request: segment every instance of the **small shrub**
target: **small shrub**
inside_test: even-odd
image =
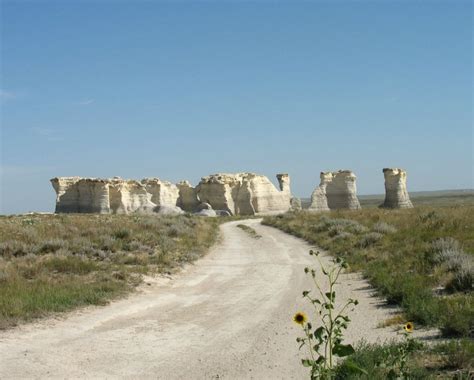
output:
[[[0,285],[3,282],[7,282],[9,278],[9,274],[6,268],[0,268]]]
[[[73,255],[72,254],[71,251],[67,248],[59,248],[55,253],[56,256],[60,256],[64,257]]]
[[[329,227],[328,231],[328,235],[331,237],[333,237],[342,233],[344,233],[344,226],[337,224]]]
[[[10,257],[18,257],[27,255],[31,251],[30,246],[20,241],[14,240],[8,240],[10,241],[0,242],[0,256],[7,258]]]
[[[358,245],[358,246],[362,248],[366,248],[374,244],[383,238],[383,234],[382,234],[378,232],[371,232],[366,234],[359,240]]]
[[[467,298],[463,297],[450,297],[440,300],[442,306],[443,312],[440,316],[440,328],[444,336],[451,337],[474,337],[474,297],[471,296]]]
[[[337,235],[333,237],[333,240],[343,240],[350,239],[353,235],[352,233],[343,231],[337,234]]]
[[[387,234],[396,233],[397,231],[397,229],[393,226],[387,223],[378,221],[373,227],[373,231],[383,234]]]
[[[473,290],[474,274],[474,268],[471,263],[466,259],[465,265],[458,268],[454,273],[452,278],[446,286],[447,290],[454,291],[463,291],[467,292]]]
[[[461,248],[460,243],[456,240],[450,237],[446,237],[448,238],[441,238],[436,240],[432,242],[431,247],[432,245],[432,251],[437,252],[439,252],[447,250],[453,250],[457,251],[461,250]]]
[[[470,369],[474,368],[474,341],[467,339],[462,339],[460,340],[453,340],[446,343],[440,344],[434,347],[433,351],[439,353],[443,354],[445,357],[445,367],[451,369]]]
[[[40,265],[50,271],[53,271],[61,273],[86,274],[91,272],[97,269],[97,265],[92,261],[83,259],[79,257],[70,256],[66,257],[53,256],[45,261]]]
[[[355,221],[348,219],[340,218],[336,218],[332,219],[326,216],[320,217],[319,223],[318,223],[310,227],[310,230],[317,233],[320,232],[329,231],[330,236],[335,236],[339,232],[341,232],[347,229],[352,232],[363,231],[367,231],[366,227]]]
[[[326,223],[318,223],[313,225],[309,228],[311,232],[317,233],[321,232],[326,231],[330,228],[329,227]],[[296,233],[296,231],[292,231],[292,233]]]
[[[356,348],[355,353],[346,359],[337,366],[335,376],[335,380],[358,379],[370,380],[377,379],[430,379],[429,372],[423,368],[418,367],[410,362],[404,369],[403,375],[398,374],[400,357],[404,351],[411,355],[422,349],[422,345],[418,342],[412,340],[404,343],[395,343],[391,342],[383,344],[369,344],[365,342],[361,342]],[[363,368],[365,373],[361,374],[354,373],[354,368]]]
[[[123,246],[124,250],[132,252],[145,252],[151,254],[153,253],[153,248],[138,241],[134,240]]]
[[[419,219],[421,223],[427,223],[431,222],[436,221],[439,219],[439,216],[437,212],[433,210],[430,211],[425,213],[421,213],[423,214],[419,215]]]
[[[347,227],[347,230],[355,234],[362,234],[368,232],[368,228],[365,226],[361,224],[357,223],[358,224],[354,224]]]
[[[158,240],[158,246],[162,252],[167,253],[169,253],[177,250],[177,244],[174,240],[164,236],[160,236]]]
[[[183,219],[176,219],[174,224],[168,227],[167,234],[169,237],[176,238],[180,236],[186,235],[190,231],[190,227],[188,223],[185,222],[189,219],[187,219],[181,218]]]
[[[444,238],[433,241],[432,248],[433,255],[432,259],[434,263],[439,265],[444,264],[448,271],[453,272],[453,276],[446,286],[447,290],[454,291],[471,291],[473,287],[474,275],[474,270],[473,259],[463,251],[458,241],[451,238]]]
[[[94,247],[93,243],[88,238],[82,237],[76,237],[72,238],[69,244],[69,249],[72,253],[74,255],[81,255],[88,256],[93,254],[95,250]]]
[[[114,230],[113,236],[117,239],[125,240],[129,238],[130,236],[130,231],[127,229],[120,229],[115,231]]]
[[[40,253],[53,253],[62,248],[67,248],[68,244],[65,240],[61,239],[51,239],[42,242],[38,251]]]
[[[98,247],[100,250],[113,252],[117,251],[117,249],[119,245],[119,243],[116,238],[107,235],[102,237],[101,238],[98,244]]]

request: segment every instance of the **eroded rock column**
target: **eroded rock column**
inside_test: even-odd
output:
[[[384,168],[383,170],[385,181],[385,200],[381,207],[390,208],[413,208],[413,204],[409,198],[409,195],[406,186],[406,171],[402,169],[396,168]]]
[[[78,205],[79,194],[77,188],[76,184],[80,179],[80,177],[56,177],[50,180],[54,189],[56,193],[56,200],[55,213],[75,213],[79,212]]]
[[[356,192],[356,176],[351,170],[340,170],[332,173],[333,177],[331,181],[327,184],[326,191],[329,209],[360,209],[361,207]]]
[[[320,172],[320,183],[318,187],[316,187],[311,196],[311,204],[308,210],[316,212],[323,211],[330,211],[328,204],[326,190],[328,183],[332,182],[333,174],[330,172]]]

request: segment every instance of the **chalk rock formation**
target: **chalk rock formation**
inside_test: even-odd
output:
[[[148,193],[151,194],[151,202],[158,206],[176,206],[178,201],[179,195],[179,190],[177,186],[167,181],[163,181],[157,178],[146,178],[141,181],[141,183],[145,188]]]
[[[348,170],[341,170],[332,173],[332,180],[327,184],[326,191],[328,202],[329,209],[360,209],[361,207],[356,194],[356,177],[352,171]]]
[[[384,168],[383,171],[385,179],[385,200],[381,207],[390,208],[413,208],[413,205],[409,198],[409,195],[406,186],[406,171],[402,169],[396,168]]]
[[[202,214],[214,217],[217,209],[222,214],[240,214],[244,215],[267,214],[289,211],[291,197],[289,176],[285,174],[277,174],[280,190],[276,188],[267,177],[251,173],[239,173],[237,174],[217,174],[204,177],[194,189],[188,181],[182,181],[176,185],[156,178],[146,178],[140,181],[132,180],[126,180],[116,177],[109,179],[70,177],[59,177],[51,179],[52,184],[56,192],[56,213],[99,213],[104,214],[115,213],[119,214],[142,213],[179,214],[184,210],[190,212],[199,212],[205,210]]]
[[[156,212],[161,215],[178,215],[185,214],[185,213],[180,207],[176,206],[156,206],[158,207],[154,209],[154,212]]]
[[[320,177],[320,184],[313,192],[311,198],[311,204],[308,211],[326,211],[336,209],[361,209],[360,204],[356,194],[356,177],[352,171],[348,170],[340,170],[336,172],[321,172]]]
[[[201,202],[205,202],[210,204],[214,210],[224,210],[233,215],[238,214],[244,215],[267,214],[285,212],[290,209],[290,201],[291,197],[290,186],[290,180],[288,174],[279,174],[277,177],[279,182],[280,190],[276,189],[275,187],[267,177],[251,173],[243,173],[231,174],[219,173],[202,178],[196,189],[197,196]]]
[[[290,200],[290,207],[291,211],[301,211],[302,209],[301,199],[296,197],[292,197]]]
[[[79,197],[77,188],[78,187],[74,185],[80,180],[80,177],[57,177],[50,180],[56,193],[56,206],[55,213],[73,213],[78,212],[78,197]]]
[[[329,211],[328,202],[326,192],[327,184],[332,181],[333,175],[331,172],[320,172],[320,183],[318,187],[314,190],[311,196],[311,204],[308,210],[311,211]]]
[[[176,184],[179,190],[178,206],[182,209],[188,212],[193,212],[197,210],[200,203],[200,201],[197,195],[196,189],[191,185],[189,181],[182,181]]]
[[[124,180],[118,177],[110,179],[70,177],[58,177],[50,180],[56,192],[56,213],[97,213],[106,214],[111,213],[126,214],[135,212],[144,213],[160,212],[160,207],[176,208],[180,190],[171,183],[154,178],[148,178],[141,181],[131,180]],[[163,209],[163,213],[170,211]]]
[[[214,217],[218,216],[217,212],[215,210],[211,209],[203,209],[198,212],[197,212],[193,215],[209,217]]]

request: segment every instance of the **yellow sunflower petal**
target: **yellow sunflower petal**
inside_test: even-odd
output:
[[[407,322],[406,324],[405,322],[404,329],[405,331],[410,333],[413,332],[414,328],[414,324],[411,322]]]
[[[306,324],[307,319],[306,315],[304,313],[300,312],[299,312],[295,314],[293,318],[294,322],[300,325],[304,325],[305,322]]]

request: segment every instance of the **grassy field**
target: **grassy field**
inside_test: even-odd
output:
[[[0,328],[6,328],[21,322],[45,315],[52,312],[59,312],[90,304],[103,304],[112,298],[131,290],[140,283],[144,274],[173,272],[183,264],[201,257],[215,241],[218,233],[218,220],[213,218],[202,218],[187,216],[81,215],[33,215],[29,216],[0,216]]]
[[[263,223],[275,227],[313,243],[337,256],[345,258],[352,270],[361,271],[378,291],[389,303],[400,305],[404,313],[404,318],[423,325],[439,327],[445,336],[474,337],[474,302],[473,291],[474,265],[474,205],[466,204],[462,206],[422,206],[406,210],[387,210],[375,208],[363,209],[359,211],[336,211],[325,213],[310,213],[305,211],[265,218]]]
[[[344,257],[350,265],[350,270],[360,271],[389,303],[399,305],[404,314],[385,321],[387,325],[413,320],[416,325],[439,327],[447,339],[443,343],[429,344],[416,343],[409,354],[405,370],[409,379],[471,379],[474,372],[474,296],[473,292],[474,266],[474,195],[472,191],[423,193],[411,197],[416,208],[409,210],[384,210],[377,207],[384,199],[379,196],[367,196],[360,199],[363,209],[359,211],[337,211],[316,214],[304,211],[265,218],[263,223],[302,238],[328,251],[335,256]],[[388,343],[371,345],[362,342],[356,348],[356,352],[336,367],[335,379],[381,379],[394,378],[393,373],[400,375],[401,352],[405,349],[403,343]],[[354,375],[354,365],[365,370],[365,374]]]
[[[369,344],[362,342],[356,347],[355,353],[336,367],[335,376],[336,380],[358,379],[362,380],[382,380],[398,378],[436,380],[442,379],[471,380],[474,367],[474,345],[471,339],[452,340],[435,345],[429,345],[413,340],[410,349],[410,354],[406,363],[405,377],[397,377],[400,373],[400,351],[406,346],[406,342],[397,343]],[[354,375],[353,364],[365,370],[365,374]]]

